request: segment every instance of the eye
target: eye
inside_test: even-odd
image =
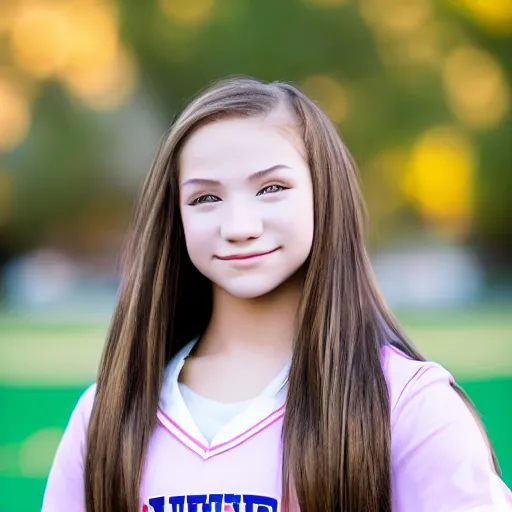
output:
[[[194,206],[194,205],[206,203],[211,203],[220,201],[220,200],[217,196],[211,195],[203,195],[191,201],[190,205]]]
[[[275,185],[270,185],[264,188],[257,193],[257,196],[262,195],[264,195],[279,192],[279,191],[286,190],[286,188],[280,185],[276,185],[274,184]]]

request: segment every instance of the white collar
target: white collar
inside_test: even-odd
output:
[[[288,375],[290,364],[287,364],[262,392],[244,410],[225,425],[215,436],[209,444],[195,423],[183,399],[178,386],[178,378],[187,357],[197,342],[196,338],[183,347],[172,359],[165,369],[157,416],[162,425],[172,434],[187,446],[206,459],[219,454],[243,442],[279,419],[284,415],[284,407],[286,396]]]

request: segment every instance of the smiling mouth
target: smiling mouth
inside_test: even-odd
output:
[[[272,253],[278,250],[280,248],[276,248],[269,251],[263,252],[254,253],[246,254],[237,254],[226,256],[217,256],[217,258],[224,261],[237,260],[247,260],[267,255]]]

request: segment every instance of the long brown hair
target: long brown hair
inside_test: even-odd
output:
[[[85,476],[87,512],[135,512],[139,505],[139,490],[147,446],[156,422],[156,413],[165,365],[187,342],[204,331],[210,319],[212,306],[211,283],[193,267],[186,250],[178,200],[178,155],[185,140],[199,126],[220,118],[264,115],[283,103],[293,110],[306,147],[314,189],[314,237],[299,308],[283,432],[283,503],[297,502],[301,512],[334,511],[357,512],[391,511],[390,414],[388,391],[381,364],[381,347],[392,343],[411,358],[422,360],[380,297],[372,273],[364,243],[364,208],[355,164],[332,124],[318,107],[295,87],[284,83],[265,84],[249,78],[237,78],[220,82],[199,96],[183,112],[162,141],[142,189],[125,254],[123,278],[119,298],[100,365],[96,396],[88,431]]]

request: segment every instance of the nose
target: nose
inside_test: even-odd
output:
[[[263,231],[263,223],[261,217],[256,210],[245,202],[240,203],[242,204],[232,205],[226,209],[226,214],[221,225],[221,235],[226,241],[237,242],[259,238]]]

